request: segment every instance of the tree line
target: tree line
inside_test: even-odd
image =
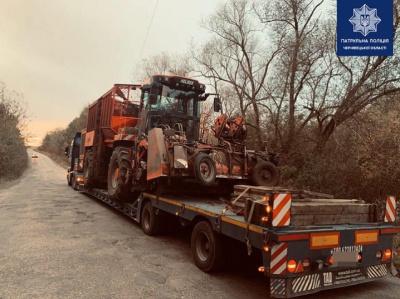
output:
[[[28,158],[25,146],[25,138],[21,132],[26,128],[27,115],[22,95],[14,91],[9,91],[4,82],[0,81],[0,170],[0,180],[11,180],[20,176],[26,169],[28,165]]]
[[[71,121],[65,129],[61,128],[56,129],[47,133],[38,149],[46,152],[52,155],[52,157],[60,161],[65,160],[64,152],[67,145],[69,145],[76,133],[81,131],[86,126],[88,107],[84,107],[80,113],[80,115]]]
[[[207,84],[222,97],[225,113],[230,117],[239,116],[245,117],[248,129],[248,148],[259,149],[266,140],[271,151],[279,154],[282,185],[330,193],[340,197],[361,198],[371,202],[397,192],[400,186],[399,151],[400,124],[397,116],[400,112],[399,100],[400,90],[400,58],[397,52],[391,57],[338,57],[335,52],[336,20],[327,0],[273,0],[269,1],[227,0],[222,3],[213,14],[202,20],[202,26],[210,34],[205,42],[190,44],[186,52],[171,54],[165,52],[143,59],[136,68],[136,80],[142,80],[156,73],[173,74],[197,78]],[[41,148],[50,151],[61,151],[77,131],[84,128],[85,111],[64,130],[57,130],[46,135]],[[393,31],[395,52],[399,49],[400,0],[394,0]]]
[[[142,78],[158,72],[179,74],[206,80],[222,97],[225,110],[229,116],[244,116],[247,122],[249,147],[260,148],[264,141],[268,141],[270,150],[279,154],[283,185],[332,193],[337,196],[360,198],[373,201],[388,194],[395,194],[400,188],[398,166],[399,150],[397,129],[399,129],[396,117],[400,110],[398,103],[400,92],[400,58],[398,54],[399,45],[400,1],[394,0],[393,30],[395,55],[391,57],[384,56],[370,57],[340,57],[336,55],[336,13],[331,0],[275,0],[269,1],[227,0],[222,3],[213,14],[202,20],[202,25],[209,33],[209,39],[202,43],[190,45],[190,50],[180,56],[163,53],[144,59],[139,66]]]

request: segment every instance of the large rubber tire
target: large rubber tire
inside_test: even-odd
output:
[[[192,253],[196,266],[200,269],[205,272],[214,272],[220,270],[224,262],[224,255],[223,244],[221,240],[221,236],[216,233],[213,229],[210,223],[206,221],[202,221],[197,223],[193,230],[191,238],[191,247]]]
[[[143,207],[142,209],[141,216],[141,226],[143,231],[146,235],[153,236],[158,234],[161,232],[162,226],[161,216],[156,214],[151,202],[147,201]]]
[[[216,167],[214,162],[210,156],[204,153],[200,153],[195,159],[194,168],[194,173],[197,180],[201,185],[206,186],[210,186],[214,184],[216,179]]]
[[[108,169],[108,181],[107,179],[108,187],[108,193],[111,198],[115,200],[124,202],[129,201],[134,199],[131,190],[131,180],[127,180],[128,171],[131,166],[130,161],[128,157],[128,153],[129,149],[124,147],[116,147],[113,152],[110,161]]]
[[[256,164],[253,169],[251,178],[253,183],[258,186],[275,186],[279,184],[280,177],[278,168],[272,163],[267,161],[261,161]]]
[[[84,175],[84,185],[88,187],[95,187],[96,185],[95,178],[94,180],[93,173],[93,150],[91,149],[89,149],[86,153],[84,160],[84,171],[83,169]]]
[[[79,184],[76,182],[76,179],[74,175],[71,175],[72,180],[72,184],[71,184],[73,189],[75,190],[79,190],[78,189]]]
[[[68,170],[67,179],[68,186],[71,186],[72,184],[72,176]]]

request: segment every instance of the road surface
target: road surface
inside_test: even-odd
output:
[[[173,234],[153,238],[143,234],[139,225],[93,199],[67,186],[65,170],[40,153],[38,158],[32,159],[31,165],[22,178],[14,183],[0,186],[0,299],[29,298],[185,298],[268,298],[267,283],[266,278],[255,270],[257,266],[250,259],[237,264],[237,249],[229,258],[229,263],[226,270],[218,274],[210,275],[198,270],[192,261],[190,249],[190,231],[178,231]],[[374,298],[400,298],[400,279],[389,277],[379,281],[340,289],[321,292],[304,298]]]

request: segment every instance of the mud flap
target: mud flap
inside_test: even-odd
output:
[[[161,128],[154,128],[148,132],[148,144],[147,167],[147,180],[149,180],[162,176],[163,174],[167,174],[168,170],[167,164],[169,164],[167,152],[164,141],[164,136]]]

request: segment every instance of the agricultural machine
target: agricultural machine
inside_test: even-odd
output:
[[[162,185],[171,190],[185,182],[194,182],[198,191],[211,188],[220,190],[239,182],[246,183],[251,182],[256,185],[271,186],[278,184],[279,176],[274,157],[265,150],[257,151],[247,149],[246,140],[246,126],[243,117],[229,119],[223,114],[216,118],[213,129],[213,143],[200,138],[200,132],[205,132],[204,123],[200,121],[200,104],[211,95],[204,92],[206,86],[195,80],[173,75],[154,75],[143,85],[117,84],[89,107],[87,126],[82,132],[81,153],[80,157],[83,162],[84,184],[89,187],[107,187],[110,197],[120,201],[128,201],[136,194]],[[214,112],[220,112],[222,103],[215,93]]]

